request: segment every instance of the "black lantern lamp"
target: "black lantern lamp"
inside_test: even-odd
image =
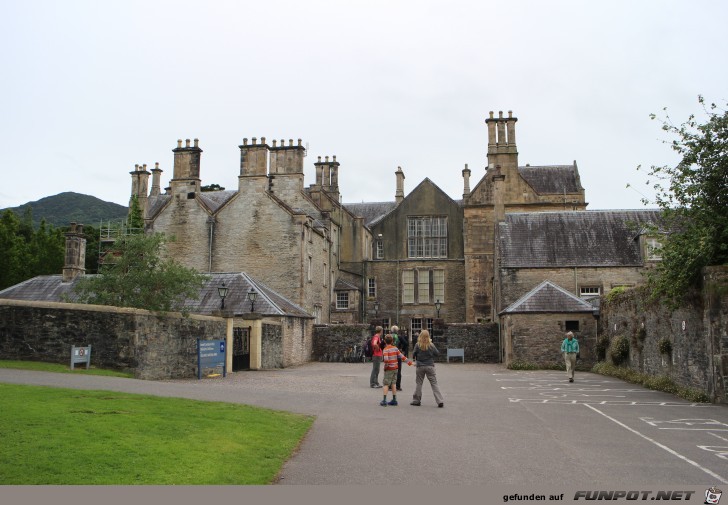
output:
[[[379,302],[377,301],[375,301],[374,304],[375,318],[379,317],[378,316],[379,306]]]
[[[254,312],[254,307],[255,301],[257,297],[257,293],[251,286],[251,288],[247,294],[248,299],[251,303],[251,312]]]
[[[222,285],[217,288],[219,296],[220,296],[221,300],[221,309],[224,309],[224,301],[228,293],[228,286],[227,288],[225,284],[223,281]]]
[[[437,317],[439,320],[440,316],[440,311],[442,304],[438,298],[435,303],[435,307],[437,312]]]

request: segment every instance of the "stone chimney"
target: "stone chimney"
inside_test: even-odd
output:
[[[404,173],[399,165],[395,173],[396,177],[396,184],[395,201],[398,206],[404,199],[404,181],[405,177]]]
[[[64,265],[62,273],[62,282],[69,282],[80,275],[84,275],[85,271],[85,262],[86,240],[83,234],[83,225],[72,222],[69,231],[65,233],[66,240],[65,245],[65,256]]]
[[[464,182],[463,198],[466,199],[470,196],[470,188],[469,181],[471,173],[471,172],[468,167],[468,164],[465,164],[465,168],[462,170],[462,174]]]
[[[194,195],[200,192],[200,167],[202,150],[198,146],[198,139],[194,139],[194,146],[190,146],[190,139],[186,139],[184,148],[182,144],[181,138],[178,142],[177,148],[173,149],[174,157],[173,177],[170,183],[172,194],[181,194],[185,193],[190,197],[194,198]]]
[[[147,203],[148,181],[150,172],[146,170],[146,164],[142,165],[136,164],[134,170],[130,172],[132,179],[132,187],[129,208],[131,208],[133,198],[136,197],[143,216],[145,215]]]
[[[487,154],[489,167],[500,165],[503,175],[509,175],[514,176],[517,171],[518,165],[518,153],[516,144],[515,125],[517,118],[513,117],[512,111],[508,111],[508,116],[504,117],[503,112],[500,110],[496,119],[492,110],[489,114],[489,118],[485,120],[488,128],[488,150]]]
[[[155,164],[155,168],[151,169],[152,175],[152,184],[150,194],[150,196],[159,196],[161,193],[161,174],[163,171],[159,168],[159,164],[157,161]]]

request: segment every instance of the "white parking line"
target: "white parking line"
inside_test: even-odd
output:
[[[660,443],[630,427],[615,419],[589,404],[584,404],[589,408],[627,430],[639,436],[684,461],[699,469],[724,484],[728,484],[728,479],[724,478],[708,469],[703,467],[697,463],[682,455],[670,448]]]

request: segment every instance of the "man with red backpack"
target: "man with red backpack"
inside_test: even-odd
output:
[[[371,340],[372,352],[372,371],[370,377],[370,388],[380,388],[383,386],[379,382],[379,377],[378,379],[381,364],[383,359],[383,350],[385,346],[382,336],[383,328],[380,326],[376,326],[375,333]]]

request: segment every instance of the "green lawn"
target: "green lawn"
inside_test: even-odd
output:
[[[72,373],[92,375],[99,375],[131,378],[134,374],[119,371],[99,369],[91,367],[87,370],[84,365],[76,365],[72,371],[69,365],[43,362],[29,361],[0,360],[0,368],[22,369],[29,370],[43,371],[59,373]]]
[[[270,484],[313,424],[314,417],[251,407],[243,405],[111,392],[0,384],[0,485],[255,485]]]

